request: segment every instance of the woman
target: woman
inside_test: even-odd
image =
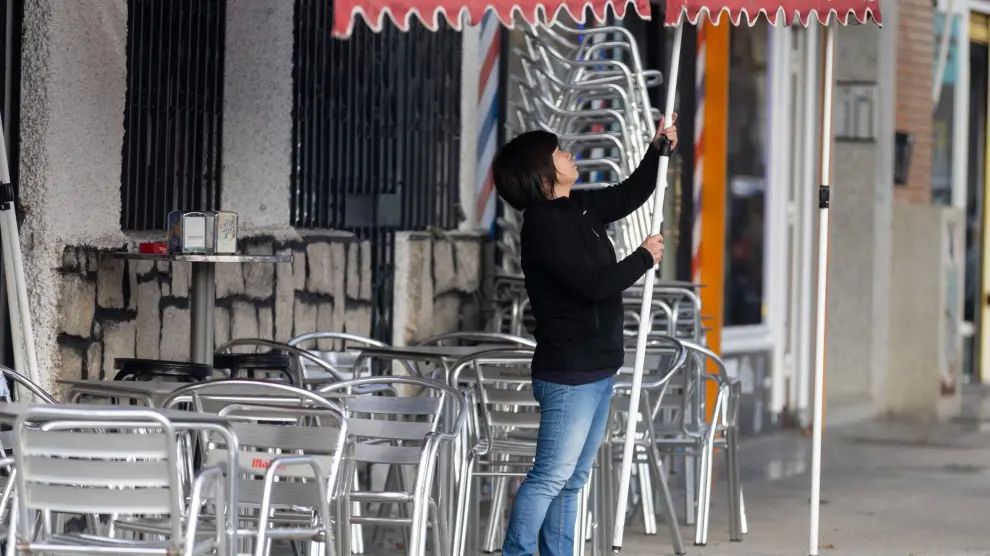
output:
[[[570,154],[559,149],[557,136],[545,131],[526,132],[506,144],[493,163],[493,178],[501,198],[524,214],[521,236],[523,271],[534,317],[537,346],[532,362],[533,392],[542,412],[534,465],[516,495],[502,551],[503,556],[535,555],[538,545],[541,556],[572,556],[578,494],[585,484],[606,427],[614,376],[624,362],[622,292],[661,261],[664,245],[661,235],[647,237],[640,248],[619,262],[605,230],[606,224],[622,219],[646,202],[654,189],[662,138],[677,146],[676,115],[668,128],[661,119],[658,131],[640,165],[629,178],[617,186],[591,191],[571,191],[579,174]]]

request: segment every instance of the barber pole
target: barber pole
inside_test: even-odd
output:
[[[705,25],[701,24],[697,26],[696,73],[696,99],[694,145],[694,160],[692,206],[692,229],[691,274],[693,283],[701,283],[701,262],[700,251],[701,239],[702,197],[703,169],[704,151],[703,147],[705,102],[705,57],[706,53],[705,36]]]
[[[494,226],[496,198],[492,173],[492,164],[498,145],[498,107],[499,69],[501,42],[501,27],[497,18],[489,12],[482,21],[480,33],[482,64],[479,75],[477,116],[478,120],[477,159],[476,174],[477,194],[475,211],[478,227],[485,230],[492,230]]]

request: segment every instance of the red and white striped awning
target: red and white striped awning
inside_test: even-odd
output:
[[[514,16],[518,15],[531,24],[540,23],[552,23],[565,11],[575,22],[584,23],[586,8],[591,8],[595,18],[600,22],[604,21],[610,8],[618,18],[623,18],[630,3],[641,18],[650,19],[650,0],[469,0],[465,1],[445,0],[334,0],[333,36],[346,39],[351,33],[356,19],[361,16],[375,32],[380,31],[387,17],[403,31],[407,31],[414,16],[430,29],[436,31],[442,17],[454,29],[460,30],[463,22],[469,25],[479,25],[486,12],[491,9],[505,27],[512,27]]]
[[[676,25],[683,19],[692,24],[697,24],[703,17],[717,25],[725,15],[733,26],[739,26],[743,21],[751,27],[762,17],[772,25],[789,25],[798,23],[806,28],[814,19],[826,26],[833,20],[842,25],[862,23],[872,20],[879,26],[882,22],[878,0],[667,0],[665,21],[666,25]]]

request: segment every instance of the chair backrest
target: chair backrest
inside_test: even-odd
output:
[[[336,485],[348,435],[348,428],[339,405],[311,391],[279,383],[235,379],[200,383],[179,389],[165,402],[166,408],[190,403],[198,410],[217,414],[232,421],[231,426],[238,440],[238,469],[242,481],[240,503],[250,505],[260,505],[262,501],[262,484],[273,460],[288,454],[309,456],[321,469],[323,477],[331,486]],[[317,489],[306,488],[303,481],[313,479],[315,474],[311,466],[279,466],[274,475],[281,480],[273,485],[271,503],[277,506],[315,506]],[[218,435],[203,440],[206,464],[220,464],[226,462],[230,449]]]
[[[479,444],[489,444],[495,440],[512,436],[522,430],[536,430],[539,426],[539,409],[532,391],[531,365],[533,349],[493,349],[464,358],[452,368],[451,385],[470,384],[475,388],[471,399],[478,411],[470,429]]]
[[[15,454],[21,538],[30,538],[33,521],[29,519],[31,511],[42,510],[73,513],[132,515],[169,515],[173,544],[181,541],[182,525],[181,521],[184,496],[179,470],[176,432],[168,418],[153,410],[116,407],[111,409],[80,409],[61,406],[39,407],[26,411],[17,421]]]
[[[347,417],[348,433],[355,441],[353,458],[355,462],[401,465],[414,465],[430,464],[434,454],[423,454],[425,448],[436,449],[435,442],[441,440],[453,440],[463,428],[466,417],[466,404],[463,394],[444,384],[432,380],[415,377],[383,376],[365,378],[326,385],[318,390],[320,394],[332,397],[345,395],[342,401]],[[395,392],[408,392],[411,388],[420,390],[414,395],[350,395],[350,393],[376,384],[391,386]]]
[[[311,391],[283,383],[250,379],[225,379],[191,384],[176,389],[163,401],[162,406],[167,409],[184,408],[218,415],[224,408],[234,404],[258,405],[293,408],[316,407],[339,409],[336,405]]]
[[[360,347],[383,347],[387,345],[383,342],[362,336],[340,332],[323,331],[309,333],[297,336],[289,341],[288,345],[306,350],[336,370],[331,372],[306,358],[299,357],[298,362],[304,374],[304,380],[311,382],[322,374],[331,376],[334,380],[347,380],[359,377],[362,373],[371,375],[367,368],[355,369],[360,353]],[[371,361],[364,361],[366,366]]]
[[[59,403],[54,397],[40,386],[22,374],[6,366],[0,365],[0,384],[0,399],[7,401],[12,401],[18,398],[15,391],[11,391],[8,387],[8,380],[16,387],[20,387],[26,390],[37,398],[42,403],[55,404]],[[21,401],[30,401],[26,399]]]
[[[536,344],[534,340],[512,334],[500,332],[468,331],[457,331],[434,336],[413,343],[413,345],[460,346],[486,345],[490,344],[494,346],[502,345],[509,347],[536,348]]]
[[[339,375],[337,369],[332,365],[306,350],[296,346],[258,338],[239,338],[228,342],[217,348],[217,354],[233,353],[234,348],[252,348],[256,349],[267,348],[271,352],[287,356],[290,361],[289,368],[285,372],[293,384],[303,385],[305,381],[304,371],[299,361],[304,361],[308,364],[314,365],[335,376]]]

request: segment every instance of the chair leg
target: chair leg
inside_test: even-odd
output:
[[[353,539],[352,548],[353,554],[364,554],[363,531],[362,525],[358,524],[351,524],[351,535]],[[361,507],[359,502],[354,502],[349,511],[349,515],[357,516],[361,516]],[[353,480],[354,490],[360,489],[359,477],[356,468],[353,475]]]
[[[654,477],[662,495],[666,513],[666,520],[671,531],[672,544],[676,555],[686,554],[679,522],[671,493],[669,488],[661,459],[657,451],[654,449],[648,451],[654,473]]]
[[[725,431],[726,441],[726,458],[728,493],[728,501],[730,541],[737,542],[742,541],[742,518],[740,488],[740,476],[737,446],[736,431],[734,427],[730,427]]]
[[[710,500],[712,473],[713,443],[707,441],[702,449],[701,462],[701,468],[699,476],[698,495],[695,540],[695,546],[706,546],[708,537],[708,512],[710,504]]]
[[[646,535],[653,535],[657,534],[657,524],[656,515],[653,498],[653,490],[651,482],[651,475],[649,472],[649,465],[645,463],[641,463],[637,465],[637,472],[639,476],[642,509],[644,524],[644,531]]]
[[[339,556],[352,556],[352,540],[357,540],[352,536],[351,517],[350,510],[352,506],[346,494],[340,497],[337,502],[338,513],[337,516],[337,539],[339,548],[338,552]]]
[[[507,497],[508,481],[506,477],[496,477],[493,482],[492,497],[490,516],[483,547],[484,552],[489,553],[493,553],[499,550],[498,542],[498,538],[505,509],[504,505]]]
[[[460,479],[456,501],[458,511],[455,512],[455,519],[453,537],[453,556],[463,556],[466,551],[467,531],[469,524],[468,512],[470,507],[471,493],[474,481],[473,472],[475,458],[470,454],[461,467]]]
[[[16,547],[19,535],[18,529],[19,525],[18,520],[19,518],[18,497],[14,496],[11,501],[9,512],[9,516],[8,533],[6,541],[6,545],[5,556],[15,556],[16,552]]]
[[[741,483],[739,485],[740,515],[741,527],[742,534],[744,535],[748,534],[748,522],[746,513],[744,495]]]
[[[586,551],[586,546],[589,536],[589,498],[592,482],[590,480],[579,493],[579,500],[577,516],[575,525],[574,546],[573,556],[584,556]]]
[[[443,519],[439,506],[435,503],[431,501],[428,506],[428,510],[430,514],[429,519],[432,536],[432,553],[436,556],[449,556],[445,546],[443,546],[441,540],[445,533],[441,531],[441,522]]]
[[[696,483],[699,473],[699,467],[697,459],[694,455],[685,455],[684,460],[685,496],[685,523],[693,526],[696,522],[696,502],[695,498],[696,488]]]

